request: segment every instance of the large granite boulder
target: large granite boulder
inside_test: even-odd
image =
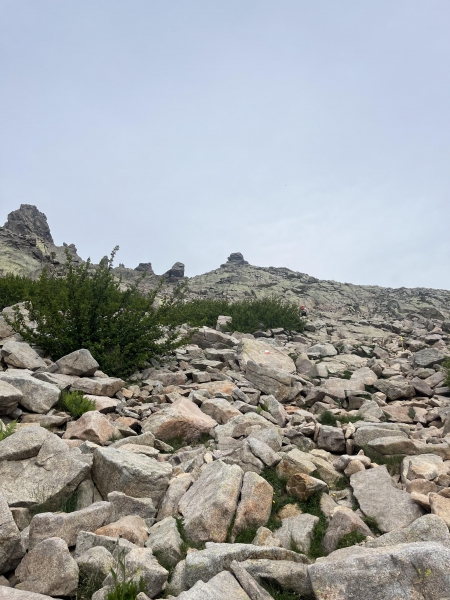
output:
[[[92,376],[98,370],[99,366],[98,362],[93,357],[89,350],[85,349],[79,349],[63,357],[56,361],[59,373],[69,375],[81,377],[84,376]]]
[[[10,340],[4,344],[1,350],[1,356],[6,364],[10,365],[13,367],[21,369],[28,369],[33,371],[39,368],[44,368],[48,365],[44,361],[31,346],[25,342],[14,341]]]
[[[259,390],[268,395],[272,395],[280,402],[285,402],[292,401],[298,397],[303,388],[302,384],[289,372],[280,369],[276,369],[258,364],[251,360],[247,360],[245,375],[247,379]]]
[[[279,369],[293,374],[296,370],[295,362],[286,354],[277,347],[259,340],[242,338],[237,348],[239,362],[242,370],[246,367],[248,361],[250,360],[259,365],[274,369]]]
[[[60,397],[60,389],[55,385],[34,378],[29,371],[22,373],[19,370],[11,372],[0,372],[0,381],[8,383],[22,393],[22,397],[19,401],[21,406],[30,412],[44,414],[48,412],[58,401]]]

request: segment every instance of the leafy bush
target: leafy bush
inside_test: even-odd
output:
[[[12,421],[8,424],[6,426],[0,418],[0,441],[4,440],[6,438],[14,433],[15,433],[17,425],[17,420]]]
[[[36,286],[36,282],[26,277],[10,274],[0,278],[0,311],[14,304],[27,300],[31,300]]]
[[[87,412],[96,410],[95,402],[85,397],[81,391],[62,391],[60,399],[57,406],[58,409],[69,413],[73,418],[78,418]]]
[[[74,266],[70,255],[67,251],[67,277],[56,280],[44,269],[34,289],[31,302],[26,303],[32,321],[37,322],[36,330],[28,326],[20,312],[16,311],[12,325],[26,341],[39,346],[55,360],[80,348],[87,348],[99,363],[101,369],[112,375],[126,377],[145,365],[148,360],[172,350],[176,345],[173,331],[166,332],[161,324],[158,312],[153,306],[158,288],[146,295],[139,292],[137,284],[125,290],[121,290],[121,282],[116,280],[112,272],[113,259],[118,248],[116,247],[108,260],[103,260],[96,269],[92,269],[89,261],[79,266]]]
[[[341,423],[348,423],[360,421],[362,417],[347,415],[335,415],[329,411],[325,411],[318,417],[318,421],[323,425],[336,426],[338,421]]]
[[[231,331],[238,331],[244,333],[252,333],[258,330],[264,330],[277,327],[282,327],[290,331],[302,332],[306,321],[302,316],[300,307],[296,304],[274,296],[257,299],[253,298],[237,301],[232,303],[226,300],[208,299],[197,299],[185,302],[183,300],[184,291],[180,290],[179,295],[174,302],[167,302],[160,307],[159,314],[162,322],[168,325],[187,323],[194,327],[206,326],[215,327],[219,315],[232,316],[232,322],[227,329]]]

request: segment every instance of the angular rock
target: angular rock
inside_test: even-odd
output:
[[[114,491],[109,493],[107,497],[108,501],[111,505],[112,511],[111,518],[111,522],[117,521],[123,517],[130,515],[136,515],[144,519],[150,519],[155,517],[156,511],[153,502],[151,498],[133,498],[121,492]]]
[[[77,558],[83,555],[94,547],[102,547],[109,551],[113,556],[116,561],[120,554],[124,554],[125,555],[138,546],[122,538],[101,536],[94,533],[81,531],[77,537],[75,552],[74,556]]]
[[[302,384],[293,377],[289,372],[264,366],[257,365],[254,361],[249,360],[246,365],[246,370],[245,374],[247,379],[259,390],[268,395],[272,395],[280,402],[288,402],[293,400],[299,395],[303,388]]]
[[[188,591],[181,593],[176,600],[229,600],[233,597],[233,600],[252,600],[242,588],[232,574],[227,571],[223,571],[211,579],[206,583],[199,581]]]
[[[184,518],[184,528],[188,539],[195,543],[209,541],[224,542],[227,536],[228,529],[235,512],[243,478],[243,470],[236,465],[230,466],[225,464],[220,459],[204,467],[200,477],[183,496],[177,508]]]
[[[182,546],[183,542],[178,529],[176,521],[173,517],[167,517],[150,527],[148,539],[145,545],[150,548],[161,563],[170,567],[174,567],[183,557]]]
[[[370,442],[379,438],[394,437],[401,437],[408,440],[408,435],[404,432],[397,429],[389,429],[381,424],[376,426],[369,426],[359,427],[356,431],[353,437],[356,447],[362,448]]]
[[[26,551],[25,545],[23,544],[20,532],[15,522],[4,496],[0,493],[0,575],[15,568],[19,564],[20,560],[24,555]]]
[[[29,374],[21,374],[19,370],[12,373],[5,372],[0,374],[0,381],[8,383],[19,390],[23,394],[19,402],[21,406],[33,413],[43,414],[48,412],[58,401],[60,397],[60,391],[58,387],[49,383],[41,381],[33,377]]]
[[[15,507],[30,507],[44,504],[49,510],[71,495],[82,481],[86,478],[90,470],[89,465],[81,460],[81,455],[73,454],[64,442],[55,435],[46,432],[47,436],[36,455],[22,460],[0,460],[0,491],[6,498],[9,505]],[[3,441],[7,443],[22,432],[20,431]],[[36,452],[35,445],[32,450],[28,447],[28,452]],[[0,442],[0,451],[4,442]],[[33,428],[26,428],[24,432],[28,431]],[[15,447],[18,453],[20,448]],[[79,455],[80,460],[76,460]]]
[[[28,369],[32,371],[47,366],[44,360],[25,342],[11,341],[7,341],[3,346],[0,353],[5,363],[14,367],[21,369]]]
[[[265,465],[270,467],[274,466],[279,463],[281,459],[280,455],[273,451],[269,445],[262,441],[254,437],[249,436],[247,440],[249,447],[252,453],[262,461]]]
[[[275,531],[274,534],[280,541],[282,547],[289,550],[293,550],[307,554],[309,550],[315,526],[319,521],[319,517],[309,514],[302,514],[290,517],[283,519],[281,528]]]
[[[375,548],[378,547],[417,542],[436,542],[450,548],[450,533],[445,521],[435,514],[428,514],[419,518],[407,527],[389,532],[373,540],[366,542],[365,547]]]
[[[33,457],[37,455],[45,441],[49,438],[49,432],[44,428],[37,426],[32,426],[26,428],[20,429],[10,436],[0,442],[0,461],[15,461]]]
[[[294,361],[286,354],[276,347],[272,345],[259,340],[245,338],[240,340],[239,344],[237,348],[239,362],[242,370],[244,370],[249,360],[261,366],[284,371],[288,373],[293,373],[297,370]]]
[[[248,595],[251,600],[271,600],[272,596],[263,588],[255,580],[236,560],[231,563],[231,570],[243,589]]]
[[[318,358],[329,357],[337,355],[337,351],[335,347],[331,344],[327,343],[318,343],[308,348],[306,352],[309,358]]]
[[[97,502],[84,509],[68,513],[50,513],[52,512],[38,514],[33,517],[30,524],[29,539],[29,549],[31,550],[44,540],[50,538],[56,537],[64,540],[69,547],[75,546],[79,531],[88,531],[93,532],[106,523],[110,521],[112,509],[109,502]]]
[[[153,414],[143,423],[143,431],[150,432],[158,439],[165,441],[179,436],[188,442],[196,440],[204,434],[208,434],[218,423],[203,412],[192,402],[186,398],[181,398],[172,404]]]
[[[7,415],[16,409],[23,398],[23,394],[20,390],[9,383],[5,381],[0,380],[0,416]]]
[[[15,573],[20,582],[16,587],[21,590],[29,591],[54,596],[69,596],[74,593],[78,586],[79,569],[77,564],[70,554],[67,545],[62,539],[55,537],[44,540],[25,556]]]
[[[305,501],[317,492],[321,492],[328,491],[328,485],[323,481],[305,474],[299,472],[292,475],[289,479],[286,485],[286,490],[288,494],[297,498],[303,501]]]
[[[317,600],[376,600],[387,599],[410,600],[414,598],[430,600],[447,598],[450,584],[450,549],[434,542],[419,542],[378,548],[353,547],[339,550],[309,566],[308,572]]]
[[[444,497],[438,494],[434,493],[430,493],[428,496],[432,514],[436,515],[442,519],[450,529],[450,498]]]
[[[415,396],[415,392],[414,388],[409,381],[405,380],[402,381],[390,379],[380,379],[375,382],[374,387],[386,395],[388,399],[392,401],[397,400],[401,398],[411,398]]]
[[[105,396],[112,397],[124,387],[124,382],[122,379],[106,377],[101,377],[91,378],[83,377],[74,381],[71,387],[72,390],[78,390],[90,395],[99,396]]]
[[[154,459],[139,455],[111,448],[97,448],[94,453],[93,472],[92,470],[93,479],[98,489],[105,499],[110,492],[117,491],[122,492],[129,496],[137,498],[151,498],[157,507],[165,493],[172,473],[171,464],[158,462]]]
[[[138,546],[143,547],[148,538],[148,528],[144,520],[140,517],[136,515],[128,515],[116,521],[103,526],[97,529],[94,533],[98,535],[110,537],[120,537],[129,541]]]
[[[339,427],[337,427],[322,425],[319,430],[319,435],[317,440],[317,444],[318,448],[323,449],[330,452],[337,453],[341,453],[345,452],[346,445],[343,430]]]
[[[130,551],[125,557],[125,575],[127,580],[132,579],[138,583],[142,577],[144,584],[144,591],[150,598],[154,598],[158,596],[164,588],[168,577],[168,571],[161,566],[153,555],[151,550],[146,548],[137,548]],[[109,588],[114,587],[114,580],[111,572],[103,583],[104,587]],[[119,569],[118,578],[120,582],[123,577]]]
[[[63,439],[75,439],[86,440],[99,445],[104,445],[112,437],[115,432],[115,429],[109,420],[104,415],[97,411],[90,411],[85,413],[74,422],[68,423],[66,431],[63,436]]]
[[[255,529],[266,524],[270,516],[272,508],[273,490],[272,486],[264,479],[255,473],[251,472],[245,472],[243,479],[240,500],[237,509],[234,524],[232,531],[232,542],[240,532],[250,528]]]
[[[194,480],[191,474],[187,473],[183,473],[173,478],[165,494],[158,512],[157,519],[159,521],[169,516],[173,516],[175,517],[179,516],[178,507],[179,502],[192,484]]]
[[[443,364],[446,355],[441,351],[434,348],[426,348],[417,352],[413,354],[414,364],[416,368],[426,368],[431,367],[435,364]]]
[[[13,588],[0,586],[0,600],[52,600],[51,596],[39,594],[33,592],[23,591]]]
[[[390,476],[385,466],[382,466],[352,475],[350,479],[350,485],[363,513],[367,516],[375,519],[380,530],[386,532],[403,528],[409,525],[415,520],[422,516],[423,510],[413,501],[408,493],[394,487]]]
[[[59,373],[69,375],[80,377],[86,377],[93,376],[94,374],[99,368],[98,362],[94,359],[89,350],[85,349],[80,349],[62,357],[56,361]]]
[[[226,400],[222,398],[214,398],[212,399],[208,399],[203,402],[201,406],[201,411],[212,418],[216,422],[220,424],[226,424],[230,419],[242,414],[239,410],[235,408]]]
[[[340,540],[344,536],[354,532],[359,533],[367,537],[373,535],[370,529],[358,515],[350,509],[341,508],[334,511],[323,540],[322,546],[326,554],[328,554],[336,550]]]
[[[272,582],[278,587],[284,590],[292,591],[300,596],[300,598],[312,598],[312,590],[307,571],[307,566],[304,564],[291,562],[287,560],[249,559],[240,563],[243,568],[259,583],[268,582]]]
[[[76,559],[80,574],[80,578],[87,579],[96,579],[102,581],[109,573],[111,568],[115,566],[115,560],[111,553],[106,548],[99,546],[90,549]]]

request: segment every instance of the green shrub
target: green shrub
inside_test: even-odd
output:
[[[113,259],[118,248],[114,248],[108,261],[104,260],[93,270],[89,261],[79,266],[74,266],[70,254],[67,253],[67,277],[56,280],[44,269],[34,288],[31,302],[26,303],[32,321],[36,322],[37,328],[33,329],[26,324],[22,315],[17,310],[12,325],[26,341],[39,346],[55,360],[80,348],[87,348],[100,364],[100,368],[111,375],[126,377],[146,365],[149,359],[164,354],[179,345],[175,340],[176,336],[171,329],[165,330],[161,325],[158,310],[153,307],[158,288],[146,295],[139,292],[137,284],[125,290],[121,290],[121,281],[115,279],[112,270]]]
[[[226,300],[206,299],[197,299],[185,302],[182,297],[184,292],[180,291],[179,295],[173,300],[169,300],[162,304],[159,310],[159,315],[163,324],[172,325],[187,323],[194,327],[206,326],[215,327],[219,315],[232,316],[232,322],[227,329],[231,331],[238,331],[244,333],[252,333],[258,330],[264,330],[277,327],[282,327],[290,331],[302,332],[306,321],[302,316],[300,307],[296,304],[274,296],[258,299],[254,298],[237,301],[232,303]]]
[[[11,306],[17,303],[32,299],[34,291],[36,287],[36,282],[26,277],[10,274],[8,274],[0,278],[0,311],[7,307]]]
[[[145,592],[145,584],[143,578],[140,578],[138,583],[135,578],[126,576],[125,560],[123,549],[118,555],[116,569],[111,568],[110,572],[113,578],[114,584],[114,588],[106,595],[106,600],[136,600],[136,596],[141,592]]]
[[[15,433],[17,425],[17,420],[12,421],[8,424],[6,426],[0,418],[0,441],[1,441]]]
[[[366,536],[360,532],[354,531],[341,537],[338,542],[337,549],[347,548],[359,543],[365,540]]]
[[[294,591],[288,590],[283,589],[273,581],[262,581],[261,584],[264,589],[271,595],[274,600],[313,600],[315,596],[301,596]]]
[[[96,410],[95,402],[85,397],[81,391],[62,391],[60,399],[57,405],[57,408],[62,411],[67,412],[74,418],[78,418],[87,412]]]

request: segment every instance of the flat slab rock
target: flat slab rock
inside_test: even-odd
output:
[[[51,596],[39,594],[37,593],[15,589],[13,588],[0,586],[0,600],[54,600]]]
[[[380,530],[385,533],[405,527],[423,515],[422,509],[413,501],[408,493],[395,487],[385,466],[354,473],[350,479],[350,485],[363,513],[367,516],[375,519]]]
[[[450,582],[450,549],[433,542],[419,542],[378,548],[351,547],[334,552],[327,557],[319,560],[307,568],[316,600],[445,600],[449,598]]]

